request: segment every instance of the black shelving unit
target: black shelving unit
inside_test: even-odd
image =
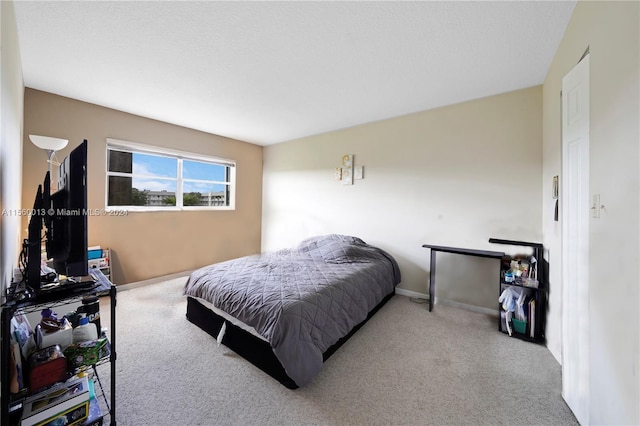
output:
[[[517,278],[512,282],[506,282],[504,278],[504,271],[501,271],[499,289],[498,295],[502,294],[503,290],[508,286],[519,287],[525,289],[535,301],[535,308],[534,313],[535,317],[533,335],[532,337],[530,331],[530,318],[527,319],[529,326],[527,326],[526,333],[520,333],[513,330],[512,337],[539,344],[544,343],[545,336],[546,301],[547,289],[546,276],[543,267],[543,245],[538,243],[490,238],[489,243],[526,247],[532,249],[532,255],[536,260],[536,277],[538,284],[537,288],[523,285],[521,279]],[[507,334],[504,314],[505,314],[500,303],[499,306],[500,316],[498,322],[498,330]]]
[[[1,388],[0,405],[0,416],[3,425],[19,425],[25,395],[21,394],[14,395],[10,393],[9,374],[10,343],[10,321],[16,313],[25,313],[37,312],[43,309],[64,306],[81,301],[84,296],[93,295],[108,295],[110,299],[110,354],[91,367],[97,380],[97,388],[102,391],[95,396],[101,398],[106,408],[106,413],[101,403],[101,409],[104,420],[108,415],[110,425],[116,425],[116,295],[116,286],[106,280],[99,287],[62,294],[42,296],[26,301],[18,301],[9,299],[2,305],[0,347],[3,362],[0,370],[0,384]],[[108,400],[103,388],[97,367],[106,363],[110,363],[110,397]]]

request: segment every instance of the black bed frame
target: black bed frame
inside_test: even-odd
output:
[[[269,343],[232,324],[227,321],[226,330],[222,340],[222,343],[247,360],[277,380],[288,389],[295,389],[299,386],[287,375],[283,367],[274,354]],[[187,297],[187,311],[186,316],[189,321],[196,325],[215,338],[218,334],[225,320],[211,310],[204,306],[195,298]],[[388,295],[376,306],[370,311],[366,319],[357,325],[347,334],[326,350],[323,354],[323,361],[325,361],[357,331],[383,306],[395,295],[395,287],[393,292]]]

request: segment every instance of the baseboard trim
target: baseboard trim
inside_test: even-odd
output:
[[[436,297],[434,300],[434,304],[440,304],[444,305],[463,309],[471,311],[495,316],[499,316],[499,311],[493,309],[472,305],[459,302],[451,300],[438,298]],[[429,298],[428,294],[417,292],[396,287],[396,294],[409,297],[428,300]]]
[[[455,301],[444,299],[435,299],[440,304],[448,306],[455,307],[471,311],[490,315],[498,317],[499,315],[499,311],[484,307],[476,306],[463,303]]]
[[[404,296],[422,299],[429,299],[429,295],[421,293],[404,289],[396,287],[396,294]]]
[[[177,278],[185,277],[190,275],[194,271],[190,270],[191,271],[184,271],[176,273],[144,280],[126,284],[122,285],[117,285],[118,292],[130,290],[136,288],[154,284]]]

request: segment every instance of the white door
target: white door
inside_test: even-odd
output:
[[[563,78],[562,93],[562,174],[561,181],[562,237],[562,395],[580,423],[584,425],[589,424],[589,289],[589,222],[590,214],[589,191],[589,54]]]

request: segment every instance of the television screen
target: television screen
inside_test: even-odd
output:
[[[36,292],[40,287],[41,270],[40,266],[41,262],[42,231],[43,217],[43,210],[47,208],[43,203],[43,190],[42,185],[39,185],[37,190],[32,212],[29,222],[28,229],[28,236],[24,243],[24,248],[26,256],[26,281]],[[45,184],[47,180],[45,176]]]
[[[87,141],[85,140],[72,151],[61,163],[58,174],[58,190],[51,197],[50,217],[44,220],[47,226],[46,243],[47,257],[53,260],[53,266],[57,273],[72,277],[79,277],[88,275],[87,191]]]

